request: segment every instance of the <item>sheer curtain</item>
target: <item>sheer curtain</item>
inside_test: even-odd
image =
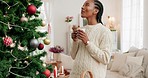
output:
[[[124,52],[129,50],[129,48],[133,46],[138,48],[142,48],[143,46],[143,0],[122,0],[122,17],[123,15],[122,20],[121,35],[121,50],[124,51]]]

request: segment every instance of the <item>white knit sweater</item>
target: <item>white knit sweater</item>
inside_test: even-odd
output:
[[[105,78],[106,74],[106,70],[107,68],[106,64],[109,62],[110,58],[111,44],[112,46],[111,34],[110,30],[104,26],[100,24],[95,24],[97,25],[87,25],[83,27],[81,27],[85,29],[85,33],[86,33],[90,41],[90,42],[86,47],[85,44],[80,40],[76,42],[73,42],[73,44],[71,50],[71,57],[75,60],[74,63],[73,68],[70,74],[70,78],[80,78],[80,74],[85,71],[88,70],[92,71],[94,78]],[[86,77],[84,78],[89,78],[87,77]]]

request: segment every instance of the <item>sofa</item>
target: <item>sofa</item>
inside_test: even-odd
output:
[[[112,55],[112,58],[110,62],[107,66],[107,73],[106,78],[148,78],[148,50],[146,49],[140,49],[133,47],[131,47],[128,52],[122,53],[114,53],[114,55]],[[63,64],[64,68],[70,71],[72,69],[73,61],[74,61],[70,56],[63,54],[61,56],[62,66]]]
[[[139,49],[135,47],[131,47],[128,52],[122,53],[115,53],[112,58],[109,64],[108,65],[107,70],[108,68],[106,78],[148,78],[148,50],[143,48],[144,49]]]

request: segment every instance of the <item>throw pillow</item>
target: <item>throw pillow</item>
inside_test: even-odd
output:
[[[136,54],[136,56],[144,56],[144,58],[143,58],[143,64],[142,65],[144,67],[145,70],[144,70],[144,75],[146,78],[148,78],[148,73],[146,74],[146,72],[148,72],[148,68],[147,67],[148,66],[148,50],[143,49],[143,50],[138,51],[138,53]],[[147,69],[147,70],[146,69]]]
[[[113,71],[117,72],[118,70],[119,72],[120,67],[124,64],[126,60],[126,56],[122,54],[116,53],[114,56],[113,62],[110,70]]]
[[[110,69],[112,71],[118,72],[125,63],[126,61],[126,57],[129,56],[134,56],[136,54],[134,53],[126,53],[124,54],[116,53],[114,56],[113,62]]]
[[[141,66],[143,61],[143,56],[131,57],[133,56],[127,56],[126,63],[134,63]]]
[[[142,65],[144,68],[145,70],[148,64],[148,50],[139,50],[137,54],[135,55],[138,56],[144,56],[143,60],[143,64]]]
[[[130,56],[127,56],[126,62],[121,68],[119,71],[119,75],[120,74],[124,76],[129,77],[138,75],[138,73],[141,73],[139,72],[144,71],[143,66],[142,68],[141,64],[142,66],[143,56],[134,57]]]
[[[123,76],[129,77],[132,78],[136,78],[136,76],[141,76],[143,75],[141,74],[144,70],[142,66],[140,65],[135,64],[137,63],[130,62],[125,64],[124,65],[120,70],[119,73],[120,74]],[[142,77],[140,77],[140,78],[141,78]]]

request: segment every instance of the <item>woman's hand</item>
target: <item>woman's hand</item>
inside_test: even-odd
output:
[[[80,29],[78,30],[77,31],[78,34],[77,35],[78,39],[82,40],[82,42],[86,45],[87,45],[87,41],[89,41],[87,34],[82,30]]]
[[[72,29],[73,31],[71,35],[71,36],[73,40],[73,41],[77,41],[78,40],[77,35],[77,31],[78,27],[75,25],[73,25]]]
[[[77,31],[73,31],[71,35],[71,36],[73,40],[73,41],[77,41],[78,40],[77,35]]]

